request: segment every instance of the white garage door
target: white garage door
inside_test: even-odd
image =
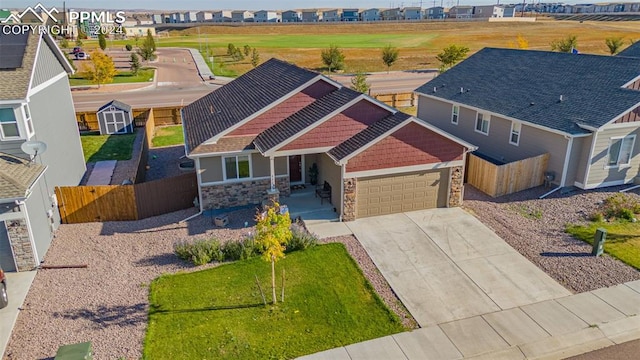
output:
[[[440,207],[446,207],[449,169],[434,170],[363,178],[358,178],[357,183],[356,216],[358,218]]]

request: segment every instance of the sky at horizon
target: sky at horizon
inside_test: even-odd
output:
[[[204,10],[225,9],[250,10],[273,9],[280,10],[306,8],[370,8],[375,7],[382,8],[412,6],[421,6],[425,8],[441,5],[447,7],[458,5],[487,5],[495,2],[488,0],[404,0],[278,0],[273,0],[266,2],[251,0],[222,0],[218,1],[184,0],[177,2],[173,0],[66,0],[66,8],[87,8],[124,10],[129,9],[164,10]],[[35,6],[39,0],[0,0],[0,8],[10,8],[23,9],[29,6]],[[43,0],[39,1],[48,8],[54,7],[62,10],[63,0],[50,1]],[[514,3],[516,2],[503,0],[498,3]],[[581,1],[569,1],[565,3],[576,3]],[[536,0],[528,0],[527,3],[531,3]]]

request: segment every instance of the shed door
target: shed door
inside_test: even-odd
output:
[[[9,240],[6,228],[4,221],[0,221],[0,267],[5,271],[16,271],[15,263]]]
[[[113,112],[104,112],[106,130],[108,134],[122,134],[127,133],[128,128],[125,120],[125,116],[124,112],[120,111],[115,111]]]
[[[449,169],[434,170],[372,177],[358,178],[357,182],[356,217],[358,218],[440,207],[446,207]]]

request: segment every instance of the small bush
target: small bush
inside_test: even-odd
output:
[[[628,194],[618,193],[606,199],[603,204],[603,213],[606,218],[614,218],[623,219],[631,221],[635,217],[634,213],[640,213],[640,202]]]
[[[200,239],[192,241],[185,240],[174,243],[174,253],[180,258],[186,261],[192,262],[195,266],[203,265],[213,261],[222,261],[224,258],[219,241],[216,239]]]
[[[311,247],[316,246],[318,242],[317,236],[308,232],[301,226],[296,224],[292,224],[291,228],[292,234],[291,240],[287,243],[286,248],[286,252],[288,252],[300,250],[304,250]]]
[[[224,255],[224,260],[230,261],[243,260],[251,258],[260,255],[260,251],[256,245],[253,237],[249,236],[240,241],[229,241],[222,245],[222,252]]]
[[[592,214],[591,214],[589,218],[590,221],[595,222],[603,222],[604,220],[604,215],[600,212],[596,212]]]
[[[127,51],[132,51],[132,45],[130,44],[126,44],[125,47]]]

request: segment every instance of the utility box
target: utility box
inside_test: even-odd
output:
[[[56,355],[54,360],[93,360],[93,354],[91,342],[85,342],[76,344],[66,345],[59,347]]]
[[[603,252],[603,248],[606,238],[607,230],[603,228],[598,228],[596,231],[593,244],[592,255],[596,256],[600,256]]]

